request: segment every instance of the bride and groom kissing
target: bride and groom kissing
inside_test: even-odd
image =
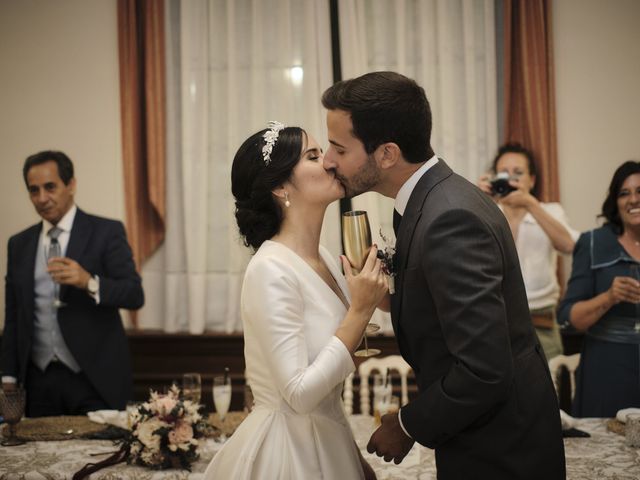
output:
[[[275,123],[246,139],[235,155],[231,176],[238,228],[246,245],[256,251],[246,270],[241,297],[247,379],[254,393],[254,409],[209,465],[204,478],[334,479],[377,478],[355,443],[341,403],[342,382],[355,369],[353,357],[375,308],[389,310],[400,352],[414,371],[419,394],[397,412],[385,415],[367,445],[367,451],[399,464],[416,442],[434,450],[439,479],[489,478],[494,479],[565,478],[564,452],[557,401],[546,361],[533,329],[513,237],[503,214],[485,194],[453,171],[431,148],[431,111],[424,89],[411,79],[393,72],[375,72],[337,83],[325,91],[321,100],[326,109],[329,147],[324,153],[314,138],[302,129]],[[353,275],[347,258],[341,256],[342,270],[319,241],[324,213],[331,201],[371,191],[395,199],[396,255],[395,293],[391,294],[374,244],[361,272]]]

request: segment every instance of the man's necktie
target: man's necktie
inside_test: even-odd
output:
[[[57,252],[60,252],[60,250],[58,238],[63,230],[56,226],[54,226],[46,233],[50,238],[49,250],[57,250]],[[54,255],[49,255],[52,256]]]
[[[397,236],[399,227],[402,217],[394,208],[393,215],[393,226],[394,232],[397,238]]]

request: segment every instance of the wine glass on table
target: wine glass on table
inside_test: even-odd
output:
[[[45,257],[48,266],[50,260],[57,257],[62,257],[61,244],[56,240],[52,239],[49,245],[45,249]],[[66,304],[60,300],[60,284],[52,277],[54,284],[54,297],[53,306],[56,308],[64,307]]]
[[[199,404],[201,397],[201,377],[199,373],[184,373],[182,379],[183,395],[183,399],[192,401],[195,404]]]
[[[224,421],[230,407],[232,390],[230,377],[227,370],[223,376],[215,376],[213,380],[213,398],[216,411],[220,420],[221,440],[225,440],[226,436],[224,432]]]
[[[20,421],[24,414],[25,408],[25,390],[20,387],[15,388],[17,389],[7,390],[0,389],[0,408],[5,421],[9,426],[9,434],[8,438],[4,439],[0,442],[1,446],[15,446],[24,444],[25,442],[16,436],[16,426]]]
[[[344,213],[342,217],[342,231],[343,247],[345,254],[351,265],[354,273],[359,273],[364,266],[372,244],[370,225],[366,211],[350,211]],[[374,333],[381,328],[375,323],[369,322],[365,330],[364,339],[365,349],[356,351],[354,355],[360,357],[370,357],[381,353],[380,349],[368,348],[367,333]]]

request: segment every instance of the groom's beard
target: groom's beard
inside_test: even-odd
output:
[[[367,156],[367,160],[357,172],[350,178],[345,177],[336,171],[336,177],[344,187],[345,191],[345,198],[352,198],[365,192],[372,191],[375,186],[380,182],[380,173],[372,154]]]

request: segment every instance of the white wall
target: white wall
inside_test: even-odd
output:
[[[0,270],[2,280],[6,271],[6,243],[11,235],[38,221],[22,179],[22,163],[28,155],[44,149],[58,149],[66,152],[74,162],[78,184],[76,200],[80,207],[90,212],[118,219],[124,219],[124,202],[120,129],[119,85],[116,0],[1,0],[0,5],[0,143],[2,150],[0,169]],[[4,284],[0,290],[1,324],[4,320]]]
[[[555,65],[559,165],[561,200],[574,227],[582,231],[599,225],[596,220],[614,171],[623,161],[631,159],[640,160],[640,0],[553,0],[552,5]]]

